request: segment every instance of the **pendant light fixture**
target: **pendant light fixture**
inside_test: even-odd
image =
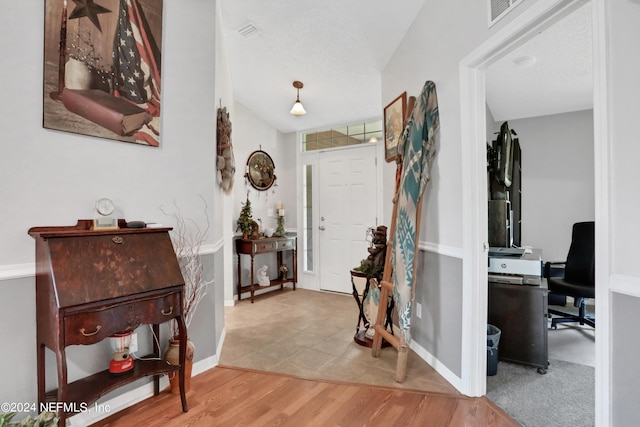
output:
[[[299,81],[295,81],[294,80],[293,85],[297,90],[297,98],[290,112],[290,114],[295,115],[302,115],[306,114],[306,112],[302,104],[299,99],[299,90],[303,87],[303,83]]]

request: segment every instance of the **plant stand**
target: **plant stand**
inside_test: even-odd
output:
[[[364,305],[370,290],[373,277],[359,271],[351,270],[351,279],[353,291],[352,293],[358,306],[359,313],[354,340],[357,344],[367,347],[372,348],[373,340],[367,337],[366,333],[370,327],[371,323],[367,318],[364,311]],[[389,299],[387,306],[385,326],[390,328],[393,334],[392,320],[393,299]],[[381,347],[388,347],[390,344],[384,339]]]

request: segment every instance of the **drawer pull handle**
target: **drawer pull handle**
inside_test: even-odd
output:
[[[124,239],[120,236],[114,236],[112,239],[112,241],[116,244],[122,244],[124,243]]]
[[[168,311],[169,312],[165,312],[165,311],[163,308],[161,311],[162,314],[166,316],[171,315],[173,312],[173,307],[170,307]]]
[[[90,333],[86,333],[84,328],[81,328],[80,331],[83,336],[87,337],[95,335],[101,330],[101,326],[99,325],[98,325],[95,330],[95,331]]]

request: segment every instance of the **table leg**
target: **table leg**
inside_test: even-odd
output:
[[[242,292],[241,290],[242,286],[241,281],[241,262],[240,255],[238,252],[237,257],[237,287],[238,301],[240,301],[242,296]]]
[[[160,375],[154,375],[154,396],[159,395],[160,389]],[[156,359],[160,357],[160,349],[157,340],[152,337],[153,345],[153,355]],[[153,333],[155,337],[160,337],[159,330],[159,325],[153,323],[152,327]]]
[[[294,247],[294,249],[292,249],[292,254],[293,274],[293,288],[294,292],[296,290],[297,274],[297,251]],[[296,245],[297,247],[297,242]]]
[[[254,290],[255,292],[254,285],[254,256],[252,253],[251,258],[251,263],[250,272],[251,278],[250,289],[250,293],[251,303],[255,302],[254,301]]]
[[[176,322],[177,322],[180,339],[179,361],[180,365],[179,372],[179,386],[183,412],[188,412],[188,406],[186,398],[185,381],[185,365],[186,359],[187,335],[187,330],[182,315],[175,318]]]
[[[56,357],[56,361],[58,370],[58,380],[57,403],[68,401],[66,390],[67,392],[67,374],[66,353],[64,347],[55,350]],[[67,414],[62,407],[58,412],[59,418],[59,426],[65,426],[66,422]]]
[[[46,377],[45,368],[45,347],[43,343],[38,343],[37,348],[37,375],[38,399],[39,409],[45,401],[46,399],[45,381]]]

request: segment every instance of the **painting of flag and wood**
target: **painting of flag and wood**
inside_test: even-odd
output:
[[[161,82],[162,0],[46,0],[45,17],[44,111],[43,126],[47,128],[157,147],[160,142]]]

